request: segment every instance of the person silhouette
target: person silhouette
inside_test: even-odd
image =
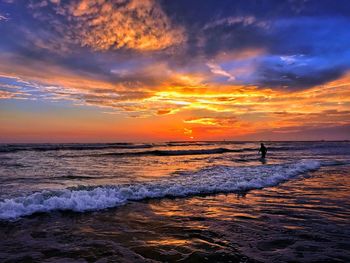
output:
[[[267,149],[263,143],[261,143],[261,146],[258,153],[262,152],[261,153],[261,158],[264,159],[265,159],[267,151]]]

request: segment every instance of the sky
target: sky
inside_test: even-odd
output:
[[[350,140],[350,3],[346,0],[120,0],[0,0],[0,142],[98,142],[131,141],[222,140]]]

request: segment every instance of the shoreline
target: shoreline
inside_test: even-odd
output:
[[[319,261],[332,259],[342,263],[350,259],[350,255],[346,248],[349,244],[350,224],[346,219],[350,212],[348,201],[350,185],[349,176],[349,167],[323,167],[306,177],[293,179],[276,186],[247,192],[244,196],[231,193],[182,198],[149,200],[138,202],[131,202],[123,207],[88,213],[56,212],[47,214],[37,214],[16,222],[1,223],[0,259],[5,260],[35,259],[42,260],[84,259],[88,261],[97,259],[141,262],[145,260],[192,260],[196,259],[213,261],[245,260],[245,262],[283,262],[288,259],[303,262]],[[24,251],[21,255],[7,254],[14,249]],[[91,252],[86,251],[90,246],[96,247]],[[341,185],[335,179],[344,179]],[[72,245],[64,247],[62,242]]]

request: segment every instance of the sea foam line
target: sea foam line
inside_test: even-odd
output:
[[[131,200],[141,200],[151,198],[174,197],[181,197],[199,194],[204,194],[241,191],[266,187],[275,185],[303,173],[317,169],[321,166],[320,162],[311,160],[304,160],[294,163],[271,165],[262,165],[250,167],[239,167],[217,166],[203,169],[193,173],[188,173],[157,181],[124,185],[89,187],[80,187],[72,189],[66,189],[58,191],[44,191],[31,194],[27,196],[7,199],[0,202],[0,219],[5,220],[9,220],[39,212],[47,212],[55,210],[69,210],[79,212],[98,210],[114,207],[122,205]]]

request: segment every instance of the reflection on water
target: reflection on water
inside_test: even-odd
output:
[[[185,172],[193,172],[207,167],[220,166],[242,166],[271,165],[298,161],[302,159],[331,160],[335,159],[341,160],[344,154],[349,157],[350,151],[349,142],[271,142],[266,144],[269,150],[266,160],[259,159],[258,151],[259,145],[255,142],[210,142],[174,143],[142,144],[76,144],[28,145],[24,144],[12,145],[0,144],[0,199],[15,196],[27,194],[35,191],[64,189],[69,187],[124,184],[156,180],[160,178],[165,178]]]
[[[349,248],[350,244],[350,192],[349,167],[350,142],[270,142],[266,144],[269,149],[266,160],[261,160],[257,153],[259,144],[252,142],[179,142],[153,144],[86,144],[48,145],[0,145],[0,219],[0,254],[0,262],[125,262],[176,262],[350,262]],[[90,209],[94,211],[75,214],[72,210],[85,211]],[[119,204],[119,207],[99,210]],[[33,192],[40,192],[35,195],[29,195]]]
[[[242,193],[195,196],[184,198],[149,200],[133,202],[118,208],[87,213],[57,212],[33,215],[16,222],[0,222],[0,261],[47,261],[54,262],[59,260],[66,262],[81,260],[91,262],[99,259],[103,262],[143,262],[147,261],[190,262],[350,262],[350,230],[350,194],[349,166],[324,167],[307,177],[292,180],[278,186]]]

